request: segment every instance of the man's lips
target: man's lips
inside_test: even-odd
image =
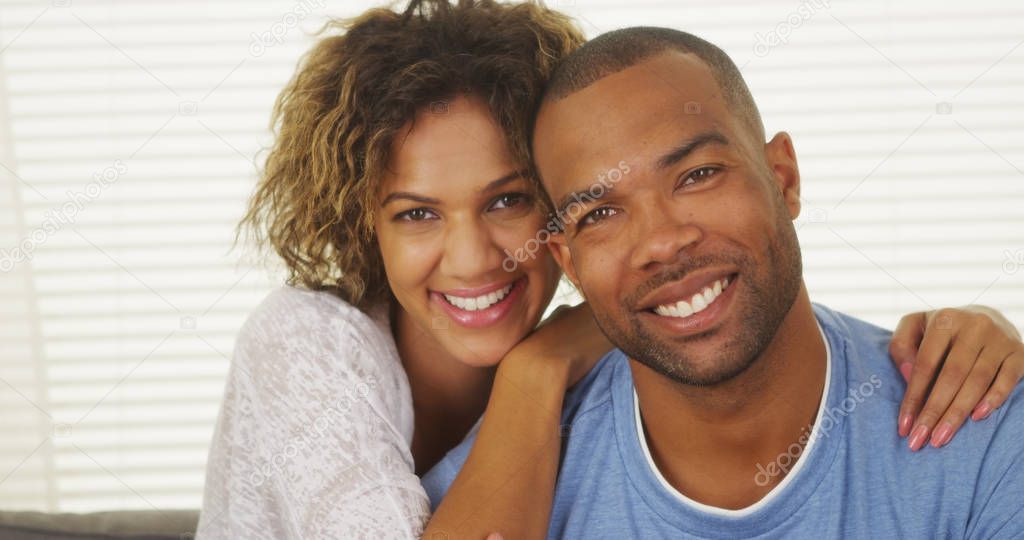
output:
[[[680,301],[691,302],[694,296],[702,293],[706,288],[713,287],[716,281],[723,280],[733,281],[739,276],[734,268],[710,268],[696,271],[686,275],[684,279],[668,283],[648,293],[637,305],[637,311],[653,311],[659,307],[675,304]]]
[[[727,317],[740,280],[738,273],[711,280],[712,286],[706,286],[688,299],[670,300],[651,309],[641,310],[638,315],[643,320],[669,334],[678,338],[703,334],[720,325]]]

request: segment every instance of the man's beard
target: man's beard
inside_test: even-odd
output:
[[[792,222],[784,221],[779,226],[765,253],[767,266],[760,267],[746,254],[716,254],[685,259],[677,266],[653,278],[638,290],[645,293],[667,283],[679,280],[694,271],[711,266],[731,265],[738,268],[740,281],[728,285],[742,287],[733,298],[738,326],[712,358],[700,358],[687,351],[686,342],[696,342],[718,333],[723,329],[668,340],[648,330],[632,308],[636,302],[627,302],[616,309],[627,315],[625,323],[610,318],[601,310],[595,309],[595,318],[599,326],[612,342],[629,356],[660,374],[682,384],[701,387],[714,386],[733,379],[754,364],[771,342],[799,294],[802,281],[802,266],[800,250]]]

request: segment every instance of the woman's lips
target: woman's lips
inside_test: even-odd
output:
[[[523,295],[527,281],[524,275],[512,283],[511,289],[503,298],[483,309],[470,310],[461,308],[448,301],[443,293],[436,291],[430,291],[430,299],[439,305],[442,310],[453,320],[461,326],[469,328],[482,328],[490,326],[501,320],[510,312],[512,307]]]

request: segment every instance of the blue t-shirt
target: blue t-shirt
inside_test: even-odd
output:
[[[816,304],[814,310],[830,350],[826,400],[815,423],[813,440],[784,482],[750,509],[725,512],[691,502],[664,482],[648,457],[638,434],[632,375],[625,355],[617,349],[609,353],[566,396],[562,423],[571,425],[564,447],[549,528],[549,538],[993,538],[1024,539],[1024,406],[1021,387],[1016,389],[1004,405],[983,422],[968,421],[945,448],[911,452],[897,433],[897,416],[905,385],[887,353],[891,332]],[[424,476],[422,482],[435,509],[467,457],[473,440],[471,436]],[[779,474],[777,467],[789,461],[781,456],[776,464],[761,468],[765,474]]]

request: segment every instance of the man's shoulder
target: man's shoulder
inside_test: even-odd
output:
[[[833,363],[843,362],[846,385],[851,388],[864,384],[872,384],[879,388],[879,393],[891,401],[898,403],[902,398],[905,388],[905,383],[889,354],[889,346],[892,336],[892,331],[855,317],[829,308],[820,304],[813,304],[814,313],[830,346]]]
[[[562,421],[563,425],[577,425],[582,418],[602,415],[602,411],[611,406],[611,389],[619,377],[628,376],[628,361],[624,353],[618,349],[613,349],[604,355],[595,365],[588,374],[567,391],[563,404]],[[476,432],[472,432],[457,446],[447,453],[443,459],[423,476],[421,481],[431,500],[432,511],[436,509],[445,494],[464,464],[476,438]]]
[[[892,337],[892,331],[845,313],[839,312],[821,304],[814,303],[813,308],[815,315],[829,339],[840,341],[842,345],[854,345],[860,354],[867,354],[873,357],[888,358],[888,344]]]

